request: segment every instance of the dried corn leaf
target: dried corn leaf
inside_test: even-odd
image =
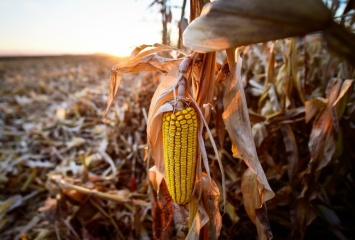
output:
[[[220,193],[216,184],[213,180],[210,180],[208,176],[204,173],[201,180],[198,184],[202,184],[202,202],[198,203],[198,208],[195,216],[193,220],[186,239],[192,240],[205,239],[218,239],[222,226],[222,222],[221,215],[219,209],[219,199]]]
[[[304,63],[304,52],[301,51],[303,47],[303,39],[297,38],[292,38],[290,41],[289,53],[290,59],[290,73],[292,80],[293,83],[298,92],[299,97],[301,98],[302,102],[305,102],[305,98],[304,93],[305,95],[304,86],[305,70]],[[303,61],[303,63],[301,60],[300,62],[300,57]]]
[[[212,104],[214,93],[215,92],[211,89],[215,89],[214,84],[215,86],[215,73],[216,57],[216,53],[210,53],[206,54],[197,54],[195,58],[194,57],[194,62],[192,70],[192,95],[201,108],[205,104]],[[204,115],[208,122],[211,111],[210,106],[204,108]]]
[[[242,60],[239,55],[236,65],[232,56],[228,59],[230,63],[231,73],[225,84],[226,89],[223,101],[224,105],[224,111],[222,115],[226,128],[234,146],[236,147],[237,153],[232,149],[234,157],[241,157],[256,176],[260,184],[257,186],[260,186],[259,192],[263,201],[259,206],[260,208],[263,202],[273,198],[274,194],[270,187],[259,161],[256,150],[254,139],[252,133],[244,90],[241,80],[241,72]],[[228,53],[234,55],[233,50]]]
[[[130,56],[130,58],[131,60],[136,59],[141,59],[150,55],[164,52],[168,52],[175,51],[182,55],[186,56],[186,53],[178,49],[170,47],[170,46],[157,43],[156,43],[152,45],[148,45],[144,44],[140,46],[135,48],[132,52]]]
[[[220,193],[218,189],[217,185],[212,179],[212,185],[206,173],[204,175],[201,182],[202,184],[202,198],[203,204],[209,218],[209,220],[204,227],[202,233],[203,239],[219,239],[220,233],[222,226],[222,218],[219,209],[219,201]]]
[[[352,90],[351,88],[354,80],[345,80],[342,85],[338,97],[335,101],[333,105],[333,120],[339,120],[340,118],[343,114],[347,106],[348,102],[348,100],[352,92]]]
[[[291,127],[289,124],[283,124],[285,125],[281,125],[280,129],[283,136],[284,143],[287,156],[286,157],[288,161],[288,166],[287,166],[289,181],[292,182],[297,172],[298,164],[298,150],[297,143],[295,137],[295,136]]]
[[[284,56],[283,59],[284,59],[284,63],[283,64],[279,70],[276,77],[275,82],[276,91],[278,95],[280,100],[280,104],[282,109],[286,109],[290,107],[291,106],[292,98],[292,93],[293,85],[291,79],[289,68],[290,68],[290,60],[286,57],[288,56]]]
[[[263,141],[267,136],[268,135],[267,130],[265,124],[266,123],[260,122],[262,123],[257,123],[253,125],[252,129],[252,133],[254,137],[254,141],[257,147],[259,147]]]
[[[159,53],[167,51],[177,51],[177,49],[164,45],[156,44],[152,46],[148,45],[142,45],[138,47],[133,51],[129,60],[120,63],[114,66],[111,71],[110,78],[110,90],[108,98],[107,103],[106,109],[104,113],[104,117],[106,116],[120,87],[121,75],[123,73],[133,73],[145,71],[158,71],[166,73],[170,71],[170,69],[183,60],[180,58],[169,58],[163,57],[158,54]],[[182,53],[181,51],[178,52]]]
[[[198,210],[195,216],[191,227],[187,236],[186,235],[186,239],[197,240],[198,240],[200,236],[200,232],[201,228],[209,221],[208,213],[207,215],[206,211],[202,205],[198,205]]]
[[[183,35],[184,45],[197,51],[206,52],[215,51],[255,43],[284,38],[316,31],[324,29],[331,21],[331,13],[321,1],[315,0],[308,0],[300,2],[289,0],[284,1],[274,0],[265,1],[263,0],[220,0],[205,6],[200,17],[194,20],[185,31]]]
[[[152,216],[154,220],[152,224],[154,238],[159,239],[168,239],[172,237],[173,230],[174,230],[173,226],[174,222],[173,223],[174,215],[174,209],[172,205],[172,200],[170,196],[165,182],[162,182],[161,190],[157,193],[157,197],[154,200],[152,204]],[[152,178],[153,182],[153,185],[156,184],[155,179]]]
[[[262,208],[264,202],[274,197],[274,194],[270,187],[260,163],[257,155],[256,148],[251,128],[244,90],[242,82],[241,73],[242,60],[237,50],[237,64],[235,64],[234,54],[234,50],[228,50],[227,53],[231,70],[231,74],[226,81],[226,86],[225,95],[223,101],[225,109],[222,116],[224,120],[228,133],[235,148],[232,148],[234,158],[235,157],[242,158],[249,168],[244,175],[242,182],[242,192],[245,206],[247,213],[258,229],[258,234],[260,239],[267,239],[271,233],[268,226],[262,224],[259,218],[256,217],[256,209]]]
[[[336,144],[337,136],[336,136],[339,131],[338,121],[340,120],[341,115],[344,111],[347,101],[349,94],[348,92],[351,88],[353,80],[347,80],[343,82],[339,79],[333,79],[328,83],[327,92],[327,102],[325,107],[323,111],[319,113],[319,116],[315,122],[314,122],[308,145],[310,150],[313,161],[312,162],[312,170],[319,170],[327,165],[331,160],[336,150],[337,145]]]
[[[206,173],[202,173],[201,181],[196,182],[198,188],[202,188],[202,201],[196,202],[196,198],[190,202],[195,208],[195,212],[190,208],[189,218],[190,224],[186,239],[194,240],[203,239],[218,239],[222,225],[221,215],[219,209],[219,201],[220,193],[216,184]],[[184,207],[181,207],[173,203],[166,186],[165,181],[162,181],[159,191],[153,202],[153,217],[155,220],[153,223],[153,230],[155,238],[164,239],[172,238],[173,227],[173,221],[182,223],[185,221],[180,218],[184,216],[179,216],[179,211],[183,211]],[[149,170],[149,178],[153,187],[157,192],[156,172],[156,168],[154,167]]]
[[[305,107],[306,111],[305,115],[306,119],[306,122],[308,122],[318,113],[320,109],[324,107],[326,103],[325,99],[321,98],[314,98],[305,102]]]
[[[243,196],[244,207],[249,217],[256,226],[257,228],[259,239],[270,239],[270,235],[272,236],[268,222],[266,221],[261,222],[261,219],[257,215],[257,210],[261,210],[264,202],[262,194],[260,194],[260,191],[263,187],[259,180],[257,179],[257,175],[254,174],[250,168],[248,168],[243,175],[241,185],[241,189]]]
[[[294,219],[293,224],[295,224],[298,228],[294,228],[293,237],[293,239],[304,239],[304,235],[306,231],[306,227],[312,223],[316,217],[316,214],[309,201],[304,198],[300,198],[295,201],[295,205],[292,211],[290,213],[294,215]]]

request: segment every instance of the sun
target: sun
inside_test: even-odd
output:
[[[109,44],[109,45],[104,47],[100,52],[104,53],[109,54],[116,57],[126,57],[130,56],[131,52],[134,50],[134,46],[130,46],[126,44],[119,43],[117,44]]]
[[[130,56],[131,52],[138,46],[145,44],[152,44],[161,42],[161,29],[160,22],[148,22],[138,21],[134,23],[129,25],[127,25],[122,23],[118,25],[113,30],[111,25],[106,26],[100,30],[100,34],[95,35],[92,40],[92,47],[100,51],[101,52],[120,57]]]

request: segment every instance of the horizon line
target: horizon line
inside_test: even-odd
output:
[[[35,52],[29,51],[0,51],[0,58],[13,57],[41,57],[60,56],[80,56],[99,55],[103,55],[115,57],[120,58],[125,58],[130,56],[121,56],[105,52],[49,52],[33,51]]]

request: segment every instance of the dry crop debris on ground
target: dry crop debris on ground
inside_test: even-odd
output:
[[[43,58],[1,59],[0,67],[0,238],[5,239],[137,239],[152,235],[151,200],[147,181],[144,149],[146,145],[146,111],[160,76],[155,74],[127,74],[105,122],[101,120],[106,104],[109,85],[108,77],[112,66],[120,60],[106,56],[64,56]],[[304,239],[352,237],[355,231],[351,227],[354,211],[354,169],[353,165],[354,151],[348,143],[354,142],[354,95],[348,95],[342,118],[327,129],[318,119],[329,119],[329,114],[323,114],[325,101],[331,102],[329,93],[347,93],[346,86],[351,89],[353,85],[346,83],[345,79],[354,78],[354,70],[343,62],[328,55],[317,38],[307,40],[301,38],[255,45],[244,49],[242,74],[258,153],[263,167],[276,197],[267,203],[269,220],[275,239],[284,239],[293,234],[295,238],[302,232]],[[256,239],[255,227],[246,214],[240,190],[241,177],[246,168],[245,164],[232,157],[230,151],[230,142],[219,119],[212,115],[211,128],[220,148],[226,175],[227,200],[221,235],[221,239],[240,237],[244,239]],[[333,158],[313,165],[322,167],[315,175],[309,174],[310,151],[308,146],[313,129],[322,129],[326,136],[334,136],[334,131],[342,130],[342,134],[335,138],[343,141],[333,153]],[[207,143],[212,174],[218,176],[219,172],[211,146]],[[297,72],[295,80],[287,78],[289,71]],[[215,109],[218,113],[221,99],[215,99]],[[324,152],[324,149],[314,149],[313,152]],[[333,77],[339,77],[335,82],[329,80]],[[341,82],[345,88],[338,89]]]
[[[145,168],[143,163],[145,142],[145,126],[144,109],[147,109],[154,84],[155,76],[135,74],[126,77],[128,84],[123,84],[121,94],[115,101],[114,106],[108,115],[106,122],[101,121],[107,100],[109,70],[119,59],[107,56],[58,56],[60,57],[10,58],[0,60],[0,165],[0,233],[1,239],[79,239],[98,236],[105,238],[120,239],[137,234],[146,235],[151,223],[151,218],[148,214],[150,207],[147,191]]]

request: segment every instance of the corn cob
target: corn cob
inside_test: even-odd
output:
[[[164,152],[165,178],[169,192],[174,202],[180,205],[188,203],[191,197],[195,178],[196,161],[197,151],[197,142],[198,122],[195,109],[189,106],[183,109],[173,112],[167,112],[163,114],[163,124],[162,128]]]

